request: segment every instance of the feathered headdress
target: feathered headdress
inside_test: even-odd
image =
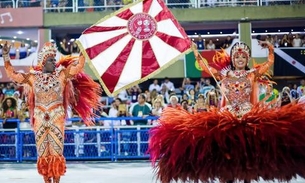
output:
[[[230,54],[231,60],[233,61],[236,54],[245,54],[247,58],[248,62],[251,56],[251,52],[249,46],[242,42],[236,42],[231,49]]]
[[[38,62],[37,66],[41,68],[45,65],[47,58],[51,57],[55,57],[57,52],[57,48],[56,47],[53,43],[49,42],[45,43],[44,45],[38,54]]]

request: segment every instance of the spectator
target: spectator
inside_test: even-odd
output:
[[[19,48],[19,59],[23,59],[27,57],[28,55],[28,49],[23,42],[22,42]]]
[[[293,84],[293,85],[291,89],[290,94],[293,99],[298,99],[300,97],[298,92],[297,89],[298,88],[297,84]]]
[[[290,91],[289,87],[285,87],[282,89],[281,96],[281,103],[280,105],[281,107],[291,103],[292,101],[292,99],[290,95]]]
[[[75,41],[74,41],[71,46],[70,51],[71,49],[71,54],[79,54],[80,50],[79,50],[78,46]]]
[[[162,87],[158,84],[158,80],[156,79],[155,78],[152,84],[151,85],[150,83],[149,90],[151,93],[154,89],[158,92],[160,92],[161,88]]]
[[[182,100],[181,103],[181,108],[191,113],[192,113],[192,107],[189,105],[187,100]]]
[[[175,91],[175,89],[174,84],[170,81],[168,77],[166,77],[165,76],[164,81],[161,86],[161,90],[164,85],[165,85],[167,89],[167,91]]]
[[[280,43],[280,47],[291,47],[292,45],[292,44],[289,39],[287,34],[284,34],[284,35]]]
[[[212,40],[209,40],[209,42],[206,47],[208,51],[209,50],[215,50],[215,45]]]
[[[208,108],[206,104],[205,98],[203,94],[199,94],[198,97],[196,104],[194,106],[194,112],[200,112],[207,111],[208,109]]]
[[[201,35],[199,33],[198,38],[198,39],[196,43],[197,45],[198,50],[204,50],[204,41]]]
[[[3,128],[5,128],[12,129],[17,128],[17,122],[7,122],[6,120],[8,119],[17,118],[17,102],[15,98],[11,97],[6,97],[8,98],[5,98],[2,104],[2,111],[1,115],[4,120],[3,123]]]
[[[297,34],[296,34],[294,39],[293,37],[292,46],[295,47],[301,47],[302,45],[302,41],[299,34]]]
[[[206,99],[207,97],[207,93],[211,90],[216,88],[211,84],[211,82],[209,78],[208,78],[206,79],[205,80],[205,85],[202,85],[204,86],[200,88],[199,93],[203,94],[205,97]]]
[[[190,79],[191,78],[184,78],[182,84],[182,89],[184,93],[188,93],[190,90],[194,90],[194,88],[195,88]]]
[[[298,86],[297,91],[299,95],[299,97],[304,96],[305,94],[305,79],[302,79],[300,82],[300,86]]]
[[[120,98],[116,98],[113,102],[109,111],[108,117],[126,117],[127,115],[127,108],[126,104],[124,104]],[[110,123],[114,126],[126,125],[130,125],[130,124],[129,120],[111,120]]]
[[[180,106],[178,97],[176,95],[172,95],[169,99],[170,103],[169,102],[168,107],[177,108],[181,108],[181,106]]]
[[[210,90],[207,94],[206,101],[208,111],[210,111],[214,109],[219,107],[219,100],[220,102],[219,98],[220,99],[218,91],[214,89]]]
[[[132,109],[131,114],[134,117],[139,117],[144,118],[150,115],[151,109],[145,104],[146,102],[146,96],[144,94],[140,94],[139,96],[138,94],[138,103],[134,105]],[[134,120],[134,125],[146,125],[148,124],[147,120],[143,119],[144,120]]]
[[[231,45],[233,40],[232,40],[231,36],[227,36],[227,37],[222,46],[223,49],[229,48]]]
[[[160,117],[163,110],[163,108],[162,101],[160,99],[156,99],[153,103],[152,114],[153,116]],[[153,120],[152,123],[152,125],[156,125],[158,124],[158,120]]]
[[[131,88],[127,90],[128,95],[131,96],[131,104],[133,104],[137,102],[137,98],[140,93],[142,93],[142,91],[138,85],[136,85]]]

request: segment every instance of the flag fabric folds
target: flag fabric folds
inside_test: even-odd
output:
[[[89,61],[89,65],[95,74],[100,80],[107,95],[114,95],[118,93],[123,89],[130,87],[143,81],[151,77],[163,69],[170,65],[182,55],[190,51],[191,46],[191,42],[184,30],[167,7],[163,0],[141,0],[127,6],[102,19],[95,24],[85,30],[79,38],[78,43],[83,53]]]

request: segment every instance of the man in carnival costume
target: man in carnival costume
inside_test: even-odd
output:
[[[70,57],[72,56],[62,57],[57,64],[55,58],[57,50],[55,46],[51,43],[46,43],[38,54],[38,65],[32,69],[30,73],[20,73],[16,72],[11,64],[9,55],[10,47],[6,43],[3,47],[2,51],[6,73],[11,79],[20,84],[24,84],[27,95],[27,100],[29,104],[29,109],[32,127],[34,131],[38,156],[37,167],[39,173],[43,176],[45,183],[59,183],[61,176],[65,174],[66,168],[65,159],[63,155],[64,139],[64,132],[66,113],[68,106],[73,107],[79,114],[87,125],[92,124],[92,109],[97,108],[100,90],[100,86],[96,83],[82,71],[85,63],[85,59],[82,55],[78,57]]]
[[[305,113],[302,104],[292,104],[279,108],[271,108],[259,102],[259,83],[264,82],[262,78],[274,62],[274,48],[269,42],[259,42],[262,46],[269,49],[268,61],[250,69],[248,65],[251,57],[250,49],[246,44],[238,42],[233,46],[229,56],[223,51],[217,53],[214,59],[217,69],[206,64],[194,46],[194,52],[197,60],[204,71],[211,74],[214,78],[219,80],[222,96],[221,109],[214,108],[209,111],[191,114],[185,110],[169,108],[165,109],[159,119],[160,125],[152,129],[149,147],[149,152],[157,171],[157,175],[162,183],[167,183],[172,180],[209,182],[207,181],[217,179],[229,183],[240,180],[247,182],[258,179],[288,181],[297,176],[305,177]]]

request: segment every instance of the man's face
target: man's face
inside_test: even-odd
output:
[[[140,95],[138,95],[138,103],[142,104],[143,103],[145,102],[144,98]]]
[[[54,57],[48,57],[44,66],[44,70],[47,72],[53,72],[55,69],[55,63],[56,61]]]
[[[300,84],[303,86],[305,86],[305,80],[303,80],[305,79],[301,80]]]

